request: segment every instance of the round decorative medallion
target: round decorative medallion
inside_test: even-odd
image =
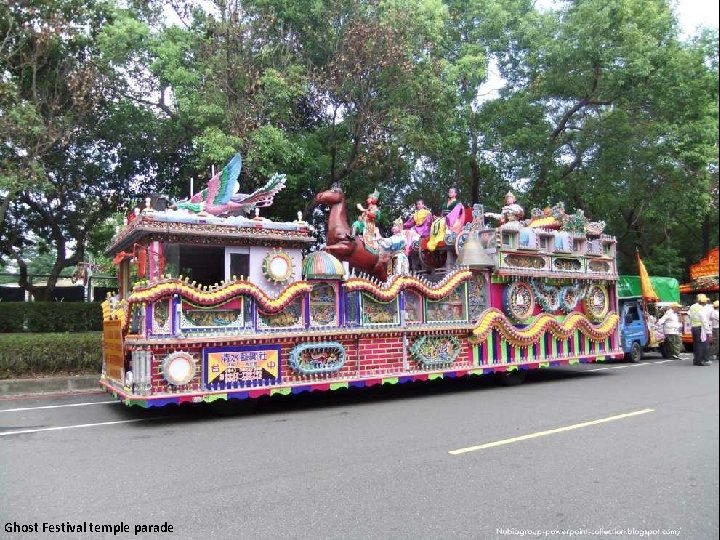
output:
[[[504,296],[504,303],[505,311],[509,318],[517,322],[523,323],[533,316],[535,309],[535,300],[531,286],[525,282],[518,281],[511,284],[506,288]]]
[[[296,372],[302,375],[306,375],[332,373],[339,371],[345,363],[347,356],[345,349],[339,342],[318,342],[316,343],[306,343],[298,345],[290,352],[288,362],[291,368]]]
[[[285,282],[292,278],[294,272],[293,261],[291,257],[286,253],[282,251],[271,251],[264,257],[262,264],[262,270],[265,277],[268,281],[279,283]]]
[[[592,321],[600,321],[604,319],[608,312],[609,308],[609,298],[607,289],[603,286],[595,284],[589,286],[587,293],[583,302],[586,314]]]

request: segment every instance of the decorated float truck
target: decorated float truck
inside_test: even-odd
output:
[[[327,249],[309,252],[314,243],[311,227],[303,221],[279,222],[259,217],[251,200],[243,212],[227,212],[219,195],[205,192],[200,206],[179,205],[177,210],[153,208],[149,200],[115,236],[108,250],[119,266],[119,294],[103,303],[104,355],[101,385],[128,405],[147,407],[353,388],[494,373],[519,378],[526,370],[622,357],[617,314],[615,238],[596,231],[567,231],[553,218],[532,219],[530,223],[487,227],[478,216],[438,247],[446,256],[424,258],[443,261],[441,267],[421,269],[420,274],[393,273],[392,260],[385,280],[347,268],[338,257],[351,261],[360,241],[344,233],[347,223],[343,193],[337,188],[317,195],[317,201],[331,206]],[[377,269],[378,253],[364,268]]]
[[[682,340],[686,350],[691,351],[693,346],[693,341],[689,316],[688,313],[689,306],[695,303],[697,295],[701,293],[706,294],[711,302],[718,299],[720,288],[719,272],[720,260],[720,249],[716,247],[706,253],[702,259],[689,267],[690,282],[680,285],[680,292],[682,297],[683,309],[683,329]]]

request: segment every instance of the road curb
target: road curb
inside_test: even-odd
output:
[[[55,393],[76,393],[100,391],[101,387],[99,383],[100,375],[86,375],[51,377],[45,377],[30,379],[6,379],[0,380],[0,397]]]

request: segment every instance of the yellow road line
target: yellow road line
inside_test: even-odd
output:
[[[452,455],[457,455],[513,443],[572,430],[578,429],[631,417],[654,412],[654,409],[647,408],[640,410],[590,421],[580,423],[553,429],[520,436],[469,447],[449,451],[448,453]]]

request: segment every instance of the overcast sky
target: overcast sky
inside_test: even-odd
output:
[[[683,36],[687,37],[692,34],[698,26],[705,26],[713,28],[718,28],[719,9],[718,8],[718,0],[676,0],[676,11],[682,30]]]

